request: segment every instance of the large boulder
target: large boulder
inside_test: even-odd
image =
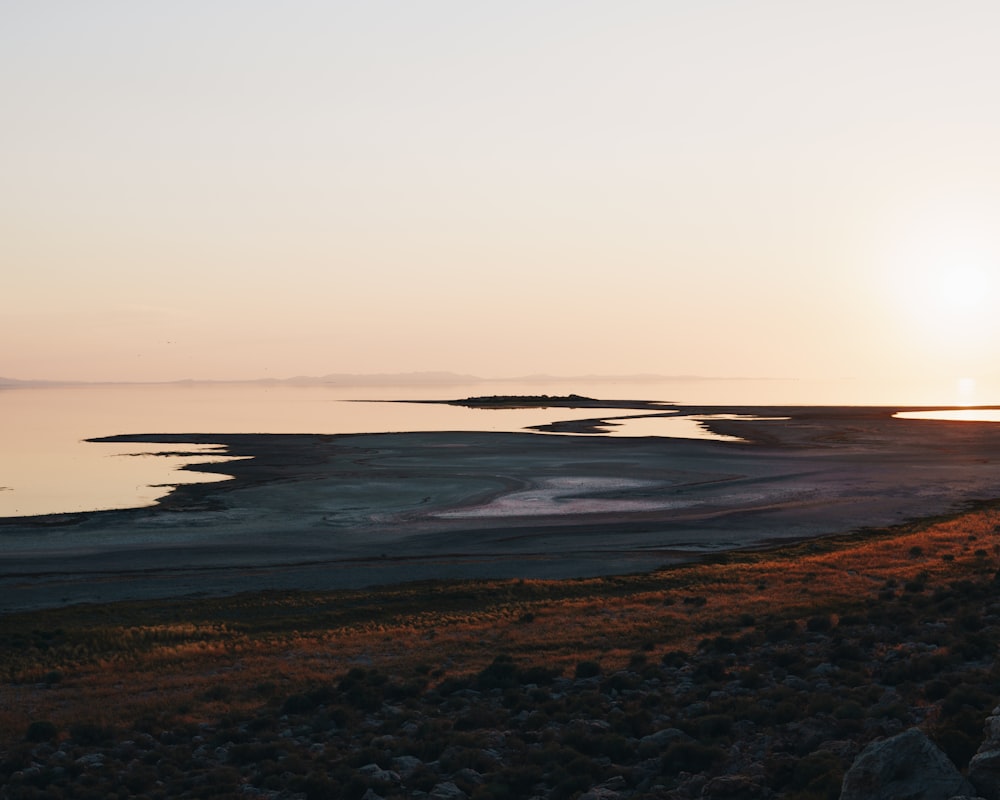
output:
[[[945,754],[918,729],[912,728],[891,738],[874,742],[860,753],[844,777],[840,800],[944,800],[961,795],[976,795],[974,788],[959,772]]]
[[[1000,707],[994,709],[985,722],[984,741],[969,763],[968,772],[969,780],[975,787],[979,795],[990,800],[1000,800]]]

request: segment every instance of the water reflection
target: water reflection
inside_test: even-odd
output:
[[[712,420],[746,420],[759,421],[788,419],[784,417],[764,417],[752,415],[724,414],[711,415],[683,416],[657,414],[623,417],[607,418],[606,435],[621,437],[635,437],[654,436],[736,442],[746,441],[738,437],[714,432],[705,424]]]
[[[1000,408],[966,408],[959,409],[901,412],[894,414],[894,418],[905,419],[937,420],[946,421],[989,422],[1000,422]]]
[[[693,417],[674,414],[626,414],[620,409],[479,409],[435,404],[343,402],[349,400],[435,400],[487,395],[564,395],[572,393],[601,398],[655,400],[696,405],[751,405],[874,402],[881,394],[859,395],[860,389],[782,381],[573,381],[541,380],[537,382],[484,382],[443,386],[355,386],[264,384],[103,385],[0,389],[0,516],[56,513],[151,505],[167,491],[163,487],[194,481],[225,480],[223,476],[179,470],[182,465],[221,459],[217,452],[186,445],[182,449],[199,455],[155,455],[167,449],[158,445],[94,444],[82,440],[118,434],[165,433],[351,433],[409,431],[520,431],[558,421],[588,418],[609,413],[606,435],[730,439],[704,429],[709,416]],[[1000,409],[968,409],[960,411],[921,412],[926,419],[974,419],[1000,421]],[[912,403],[939,401],[909,394]],[[139,452],[149,457],[125,458]]]
[[[343,387],[252,384],[106,385],[4,389],[0,396],[0,517],[149,506],[179,483],[225,480],[224,476],[180,470],[182,466],[221,460],[211,450],[183,444],[182,450],[200,455],[177,456],[177,446],[95,443],[83,440],[118,434],[167,433],[355,433],[413,431],[517,431],[563,419],[594,414],[564,408],[487,410],[438,404],[386,402],[345,402],[363,397],[374,399],[456,399],[478,394],[554,394],[551,386],[488,385],[435,387]],[[131,454],[144,454],[145,458],[124,458]],[[602,387],[609,392],[623,387]]]

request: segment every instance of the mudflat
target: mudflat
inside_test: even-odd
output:
[[[572,420],[554,428],[569,435],[467,432],[319,435],[143,434],[108,438],[118,442],[219,444],[243,460],[198,466],[199,470],[233,475],[231,482],[181,485],[156,506],[140,509],[0,520],[0,612],[83,602],[233,593],[259,589],[339,589],[439,578],[566,578],[640,572],[712,553],[879,526],[955,511],[974,501],[1000,498],[1000,424],[893,419],[898,408],[849,407],[671,407],[673,415],[754,415],[768,419],[711,419],[704,423],[715,433],[738,437],[741,441],[593,436],[601,420]]]

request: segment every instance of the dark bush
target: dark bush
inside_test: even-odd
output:
[[[725,752],[719,747],[706,745],[695,741],[684,740],[673,742],[668,746],[661,759],[661,768],[666,775],[675,775],[681,771],[694,772],[703,772],[722,760],[725,756]]]
[[[858,645],[848,641],[841,641],[836,644],[831,653],[832,660],[836,662],[847,661],[855,661],[860,662],[866,660],[865,652]]]
[[[734,721],[731,716],[718,714],[714,714],[698,718],[694,723],[699,739],[714,739],[726,736],[731,732]]]
[[[727,654],[732,653],[739,649],[737,643],[731,637],[725,636],[719,636],[714,639],[703,643],[706,649],[712,650],[720,654]]]
[[[723,680],[727,675],[725,663],[721,660],[717,659],[705,659],[698,664],[695,669],[692,676],[695,681],[710,681],[717,682]]]
[[[113,738],[113,730],[109,727],[99,725],[91,723],[76,723],[70,726],[69,731],[71,737],[75,743],[84,746],[92,746],[102,744],[109,741]]]
[[[224,684],[217,684],[204,692],[201,698],[207,701],[226,701],[231,699],[232,695],[232,689],[228,686]]]
[[[807,709],[809,714],[830,713],[834,712],[837,707],[837,701],[835,697],[827,692],[818,692],[810,696]]]
[[[287,697],[282,706],[282,712],[286,714],[303,714],[312,710],[315,707],[305,694],[297,694]]]
[[[969,612],[959,615],[956,621],[965,631],[975,632],[981,630],[983,626],[983,621],[980,615],[976,612]]]
[[[925,699],[930,701],[934,701],[942,699],[948,694],[951,689],[951,684],[943,680],[933,680],[926,683],[923,690]]]
[[[449,677],[442,681],[437,688],[437,693],[444,697],[447,697],[456,692],[471,688],[472,684],[469,680],[463,677]]]
[[[931,733],[931,737],[938,746],[959,769],[964,769],[977,750],[981,741],[986,712],[977,711],[968,708],[940,722]]]
[[[635,675],[624,672],[617,672],[609,677],[603,682],[601,687],[604,692],[618,691],[619,692],[637,688],[638,684],[638,679]]]
[[[758,689],[763,685],[764,681],[763,676],[757,667],[752,667],[740,674],[740,685],[745,688],[750,689]]]
[[[946,716],[951,716],[966,708],[978,710],[984,710],[993,706],[993,696],[978,685],[963,683],[954,687],[946,696],[942,705],[942,713]]]
[[[589,660],[580,662],[576,665],[575,672],[575,678],[580,679],[584,679],[598,676],[602,673],[599,664],[594,661]]]
[[[261,743],[246,743],[236,745],[229,749],[228,760],[235,765],[256,764],[270,760],[275,762],[282,755],[277,745],[272,743]]]
[[[41,742],[50,741],[55,738],[58,732],[55,725],[51,722],[46,720],[39,720],[29,724],[25,737],[28,742]]]
[[[852,701],[848,701],[836,708],[833,713],[834,717],[840,720],[860,720],[864,718],[865,714],[864,708],[856,702]]]
[[[515,687],[519,684],[518,677],[518,669],[509,655],[498,655],[492,663],[478,674],[475,681],[475,688],[481,691],[486,691],[497,688],[502,689]]]
[[[807,621],[806,626],[807,630],[811,632],[825,632],[831,629],[832,625],[829,616],[816,616],[811,618]]]
[[[769,642],[777,642],[786,640],[798,634],[798,627],[793,621],[771,625],[766,630],[766,637]]]
[[[788,788],[800,791],[809,796],[829,800],[837,800],[840,794],[844,771],[843,765],[834,754],[827,752],[818,752],[806,756],[798,760],[793,768]]]
[[[775,708],[772,715],[773,721],[778,724],[786,724],[799,719],[801,712],[800,706],[793,702],[789,701],[784,701],[779,703]]]
[[[501,727],[502,716],[483,705],[474,705],[470,710],[454,721],[454,731],[468,731],[482,729],[492,729]]]
[[[679,668],[683,666],[687,663],[688,656],[684,651],[673,650],[666,653],[661,657],[661,662],[665,667],[674,668]]]
[[[558,668],[539,666],[533,666],[521,671],[518,676],[518,682],[521,684],[535,684],[545,686],[552,684],[558,678],[562,675],[562,670]]]
[[[404,682],[393,682],[386,685],[384,693],[387,700],[394,702],[419,697],[422,692],[426,689],[427,683],[425,679],[421,678]]]
[[[349,671],[347,675],[339,683],[337,689],[342,695],[344,701],[362,711],[376,711],[384,701],[385,686],[389,678],[375,670],[366,671],[362,669],[356,668]],[[318,692],[310,693],[311,698],[317,701],[317,705],[326,704],[332,701],[336,696],[332,691],[332,687],[326,687]]]

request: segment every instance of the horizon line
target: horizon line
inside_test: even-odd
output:
[[[362,383],[386,384],[397,380],[401,385],[414,384],[431,384],[452,385],[465,383],[520,382],[552,381],[557,382],[584,381],[626,381],[643,382],[666,381],[758,381],[801,380],[797,378],[765,376],[719,376],[686,374],[672,375],[652,373],[563,375],[540,373],[503,377],[474,375],[447,371],[426,371],[362,373],[330,373],[322,375],[296,375],[282,378],[266,377],[225,379],[203,378],[186,378],[147,380],[123,379],[88,380],[84,379],[14,378],[0,376],[0,386],[12,387],[21,386],[128,385],[221,384],[280,383],[343,383],[359,385],[374,385]],[[853,376],[839,380],[856,380]]]

